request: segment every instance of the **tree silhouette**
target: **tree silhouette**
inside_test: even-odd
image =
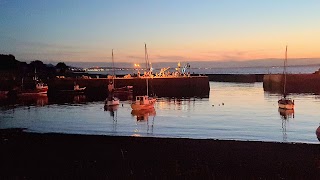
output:
[[[0,55],[0,70],[12,70],[17,69],[19,65],[19,60],[18,62],[12,54],[7,55],[1,54]]]
[[[68,69],[68,66],[63,62],[59,62],[56,66],[57,71],[61,73],[65,73]]]

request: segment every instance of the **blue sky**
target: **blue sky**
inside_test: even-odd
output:
[[[89,1],[77,0],[0,0],[0,54],[14,54],[18,60],[32,60],[36,59],[62,61],[68,62],[75,61],[91,62],[104,61],[109,61],[111,56],[111,49],[115,50],[115,60],[120,61],[142,61],[144,56],[144,43],[147,43],[150,56],[154,61],[221,61],[233,60],[238,61],[254,59],[275,58],[282,58],[285,47],[288,43],[289,51],[289,57],[300,58],[320,58],[320,25],[319,21],[320,15],[320,1],[314,0],[265,0],[261,1],[247,0],[204,0],[200,1],[190,0],[116,0],[112,1],[94,0]]]

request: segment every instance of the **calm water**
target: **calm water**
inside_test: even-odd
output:
[[[263,91],[262,83],[247,84],[239,83],[226,83],[210,82],[210,97],[206,99],[186,99],[182,100],[172,99],[158,99],[154,111],[144,112],[132,112],[130,105],[130,101],[125,101],[118,107],[114,109],[104,109],[104,101],[92,102],[86,102],[86,98],[83,96],[72,97],[68,102],[56,104],[44,97],[33,100],[28,100],[34,105],[28,105],[20,103],[20,105],[1,107],[0,124],[0,129],[11,128],[26,128],[27,131],[45,133],[51,132],[58,133],[85,134],[98,134],[118,136],[182,137],[187,138],[224,139],[262,141],[291,142],[318,143],[315,131],[319,127],[320,119],[320,96],[309,94],[294,94],[290,96],[295,99],[296,107],[294,112],[290,111],[283,112],[278,110],[277,101],[281,96],[272,94]]]

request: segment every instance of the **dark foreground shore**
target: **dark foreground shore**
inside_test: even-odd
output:
[[[320,146],[315,144],[295,144],[260,142],[250,142],[211,140],[178,139],[164,138],[120,137],[105,136],[50,134],[24,133],[20,130],[0,130],[1,137],[0,150],[1,157],[0,166],[0,179],[151,179],[251,179],[318,179],[320,172]]]

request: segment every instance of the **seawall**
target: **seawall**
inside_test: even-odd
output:
[[[207,74],[205,75],[209,77],[209,81],[220,82],[232,82],[247,83],[262,82],[264,74]]]
[[[287,74],[286,92],[289,93],[314,93],[319,94],[320,92],[320,75],[318,74]],[[273,74],[269,75],[269,74],[264,76],[263,81],[263,87],[265,91],[268,91],[274,93],[282,93],[283,91],[284,79],[284,75],[280,74]]]
[[[191,77],[164,78],[149,78],[148,81],[149,93],[160,97],[209,97],[209,93],[210,89],[209,84],[209,80],[207,76],[195,76]],[[81,87],[86,87],[86,94],[96,96],[107,96],[108,92],[107,90],[107,86],[112,79],[102,78],[87,79],[79,78],[66,78],[62,79],[54,79],[48,82],[49,88],[49,95],[53,95],[57,94],[61,90],[72,90],[75,82]],[[146,95],[146,78],[115,78],[115,87],[133,86],[133,95]]]

